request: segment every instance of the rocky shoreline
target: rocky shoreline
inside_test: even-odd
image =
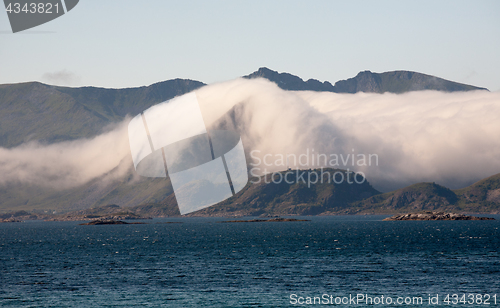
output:
[[[111,221],[150,220],[154,218],[164,218],[168,216],[144,215],[128,212],[116,205],[110,205],[104,207],[60,214],[37,213],[33,212],[21,211],[0,214],[0,223],[24,222],[30,220],[59,221]],[[438,211],[422,211],[395,215],[384,220],[388,221],[411,220],[495,220],[493,218],[469,216],[455,213]],[[224,213],[215,213],[203,215],[197,213],[185,216],[175,215],[171,217],[213,217],[234,219],[220,222],[276,222],[299,221],[308,221],[303,219],[285,218],[281,218],[277,215],[262,214],[254,219],[242,220],[245,217],[254,216],[252,215],[239,215]],[[322,213],[317,216],[335,216],[339,213]],[[341,215],[368,215],[357,213],[346,213]],[[371,215],[381,215],[385,213],[372,212]],[[298,214],[288,213],[282,215],[291,216],[295,216]],[[309,215],[313,217],[318,215]]]
[[[119,220],[105,220],[97,219],[99,220],[94,220],[86,223],[82,223],[78,225],[114,225],[133,224],[145,224],[147,223],[139,222],[131,222],[133,223],[126,222]]]
[[[75,216],[53,217],[46,219],[43,220],[48,221],[82,221],[91,219],[94,220],[141,220],[152,219],[152,217],[144,217],[137,215],[122,215],[106,216],[90,215],[86,215],[84,216]]]
[[[127,211],[127,210],[115,205],[109,205],[100,208],[88,209],[60,214],[52,213],[42,213],[30,212],[22,210],[8,213],[0,214],[0,222],[21,222],[31,220],[58,221],[77,221],[100,220],[148,220],[153,218],[150,216],[141,215]]]
[[[411,213],[405,214],[395,215],[391,217],[385,218],[384,221],[392,221],[415,220],[421,220],[419,221],[428,220],[426,221],[433,220],[495,220],[494,218],[470,216],[462,214],[453,213],[437,212],[428,211],[426,212]]]

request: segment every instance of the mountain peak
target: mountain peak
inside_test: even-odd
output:
[[[359,92],[378,93],[390,92],[391,93],[403,93],[411,91],[434,90],[447,92],[481,90],[489,91],[487,89],[454,82],[433,76],[411,71],[400,70],[381,73],[375,73],[368,70],[359,72],[355,77],[344,80],[337,81],[334,86],[329,81],[321,82],[315,79],[310,79],[305,81],[299,77],[286,72],[280,73],[265,67],[260,67],[257,71],[243,77],[246,78],[265,78],[275,83],[282,89],[298,91],[306,90],[315,91],[325,91],[339,93],[355,93]]]
[[[305,81],[299,77],[285,72],[281,73],[272,70],[266,67],[261,67],[255,72],[243,77],[244,78],[252,79],[261,77],[269,80],[277,84],[281,88],[285,90],[300,91],[304,90],[319,91],[326,91],[333,92],[333,85],[327,81],[323,83],[315,79],[310,79]]]

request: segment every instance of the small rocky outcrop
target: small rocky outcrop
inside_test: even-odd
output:
[[[0,223],[16,222],[22,222],[22,220],[20,220],[14,217],[9,217],[11,218],[0,219]]]
[[[494,218],[484,217],[480,217],[470,216],[462,214],[452,213],[439,212],[425,211],[427,212],[412,213],[396,215],[384,219],[384,221],[390,221],[413,220],[495,220]]]
[[[115,225],[132,224],[146,224],[138,222],[130,223],[118,220],[102,220],[98,219],[100,220],[94,220],[90,222],[79,224],[82,225]]]
[[[34,220],[39,219],[38,215],[36,214],[31,213],[22,210],[20,211],[11,212],[0,214],[0,222],[20,222],[28,220]]]
[[[143,217],[143,216],[128,212],[124,213],[120,212],[116,213],[104,214],[101,213],[97,214],[87,214],[84,212],[90,210],[84,210],[82,211],[72,212],[62,215],[56,216],[46,219],[48,221],[79,221],[92,219],[93,220],[107,221],[130,220],[134,220],[153,219],[150,217]]]
[[[309,220],[300,219],[288,218],[282,218],[278,217],[278,218],[265,219],[261,219],[243,220],[237,220],[223,221],[220,223],[224,223],[243,222],[287,222],[306,221],[311,221]]]

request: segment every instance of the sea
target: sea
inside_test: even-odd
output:
[[[353,216],[292,217],[309,220],[296,222],[264,222],[224,223],[228,218],[168,218],[145,220],[145,224],[109,225],[78,225],[82,222],[55,222],[33,221],[0,224],[0,306],[5,307],[308,307],[336,306],[341,307],[500,307],[500,215],[487,215],[497,219],[492,221],[382,221],[386,216]]]

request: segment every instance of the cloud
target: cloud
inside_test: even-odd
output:
[[[64,69],[64,70],[54,72],[50,73],[46,73],[41,77],[42,81],[46,82],[52,85],[67,86],[71,86],[78,85],[81,81],[81,77],[71,72]]]
[[[325,92],[299,91],[284,91],[266,80],[238,80],[207,86],[197,91],[207,126],[214,125],[233,126],[241,132],[247,151],[260,150],[255,156],[262,160],[267,153],[271,159],[291,153],[297,157],[309,151],[309,167],[319,167],[316,161],[312,163],[312,153],[331,155],[378,155],[378,166],[363,166],[340,163],[340,168],[362,171],[378,189],[391,190],[422,181],[435,182],[454,188],[464,187],[479,179],[500,172],[500,122],[496,119],[500,113],[500,93],[483,91],[445,93],[436,91],[419,91],[402,94],[379,94],[371,93],[341,94]],[[261,166],[261,172],[265,168],[267,172],[286,169],[283,165],[265,166]]]
[[[378,94],[368,93],[344,94],[304,91],[285,91],[265,79],[237,79],[232,81],[205,86],[195,91],[199,102],[205,124],[209,129],[220,128],[237,130],[241,134],[248,160],[252,150],[258,150],[253,155],[262,161],[267,154],[267,160],[272,162],[271,166],[261,166],[261,173],[284,170],[287,164],[275,164],[275,158],[286,154],[298,156],[307,153],[331,155],[374,154],[378,156],[378,165],[364,166],[341,163],[334,167],[364,172],[371,183],[378,189],[386,191],[423,181],[434,182],[453,188],[464,187],[477,180],[500,172],[500,120],[500,93],[483,91],[445,93],[434,91],[411,92],[403,94]],[[64,188],[75,187],[96,178],[105,177],[111,180],[125,177],[133,167],[128,143],[127,118],[100,135],[92,138],[46,145],[32,142],[10,149],[0,148],[0,185],[10,182]],[[308,167],[314,168],[322,165],[309,160]],[[290,167],[295,167],[293,161],[289,161]]]
[[[121,123],[111,126],[102,134],[93,138],[63,142],[46,145],[35,142],[26,143],[14,148],[0,148],[0,184],[14,183],[35,185],[57,189],[65,189],[75,187],[86,183],[93,179],[101,177],[105,180],[112,180],[121,178],[127,174],[131,166],[131,158],[129,154],[129,147],[126,126],[128,119]]]
[[[335,94],[303,92],[297,94],[309,102],[310,106],[328,116],[332,122],[353,138],[352,147],[359,151],[378,154],[381,164],[376,168],[366,168],[367,175],[376,185],[387,190],[397,188],[421,181],[436,182],[454,188],[464,187],[475,181],[500,172],[500,140],[498,136],[500,124],[496,117],[500,112],[500,93],[483,91],[459,92],[448,93],[435,91],[425,91],[402,94]]]

